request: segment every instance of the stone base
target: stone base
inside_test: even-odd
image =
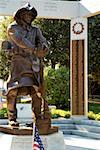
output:
[[[5,134],[19,135],[32,135],[33,133],[33,128],[31,127],[22,126],[16,127],[12,127],[8,125],[0,125],[0,132],[7,133]],[[47,135],[52,134],[58,132],[58,127],[54,126],[53,126],[47,130],[46,129],[46,125],[44,124],[45,125],[41,127],[44,127],[38,130],[40,136],[41,135]]]
[[[12,127],[8,125],[0,125],[0,132],[7,133],[5,134],[19,135],[32,135],[33,131],[33,129],[32,128],[23,126],[19,127]]]
[[[0,144],[1,146],[0,150],[32,150],[32,136],[30,135],[26,136],[26,135],[21,136],[17,135],[12,135],[8,134],[0,133]]]
[[[65,146],[63,133],[60,131],[59,132],[49,135],[45,136],[41,136],[41,137],[44,147],[45,150],[65,150]]]
[[[2,147],[0,149],[3,150],[32,150],[32,136],[30,135],[31,136],[27,135],[29,136],[23,135],[24,136],[13,135],[9,135],[2,133],[0,133],[0,145],[2,145]],[[44,145],[44,149],[47,150],[65,150],[65,147],[63,134],[60,130],[59,132],[49,135],[46,135],[40,136]]]

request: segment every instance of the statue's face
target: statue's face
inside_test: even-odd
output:
[[[33,20],[33,15],[31,11],[27,12],[25,12],[21,14],[21,19],[27,23],[27,24],[31,24],[31,23]]]

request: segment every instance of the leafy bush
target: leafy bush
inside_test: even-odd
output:
[[[55,119],[60,117],[60,115],[58,114],[51,114],[52,119]]]
[[[92,111],[89,111],[88,116],[89,119],[92,120],[96,120],[100,121],[100,113],[96,114]]]
[[[96,114],[96,120],[100,121],[100,113],[98,114]]]
[[[63,67],[61,67],[55,70],[51,68],[49,68],[49,69],[46,76],[45,75],[46,91],[46,99],[48,100],[49,104],[56,105],[57,108],[66,109],[64,108],[68,107],[69,91],[69,68]]]
[[[7,108],[2,108],[0,111],[0,118],[7,118]]]
[[[100,104],[90,103],[88,103],[89,112],[90,111],[92,111],[97,114],[98,113],[100,112]]]
[[[95,113],[94,115],[93,111],[89,111],[88,116],[89,119],[91,120],[95,120]]]
[[[66,111],[59,109],[51,109],[51,114],[52,118],[56,118],[61,117],[66,118],[70,118],[71,114],[70,111]]]

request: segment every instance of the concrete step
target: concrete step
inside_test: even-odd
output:
[[[73,120],[71,119],[59,118],[55,119],[52,119],[52,124],[73,124]]]
[[[64,139],[66,147],[66,150],[100,150],[100,140],[93,139],[89,138],[76,135],[64,135]]]
[[[85,119],[81,120],[83,119],[77,120],[79,119],[73,119],[73,123],[79,125],[86,125],[93,126],[100,127],[100,121],[92,120]]]
[[[68,129],[76,129],[76,126],[73,124],[62,124],[59,123],[55,124],[51,124],[54,126],[58,126],[60,130],[61,128],[61,130]]]
[[[77,125],[77,127],[72,124],[65,124],[67,125],[63,124],[65,125],[61,124],[53,124],[54,127],[55,125],[59,127],[59,131],[60,129],[64,134],[79,135],[85,137],[87,137],[95,139],[100,139],[100,128],[98,127],[92,127],[94,126],[90,127],[92,126],[81,125]]]
[[[76,135],[84,137],[86,137],[94,139],[100,140],[100,134],[95,133],[86,131],[78,130],[62,130],[64,135],[71,134],[72,135]]]
[[[70,146],[68,145],[66,146],[66,150],[93,150],[93,149],[90,149],[90,148],[82,148],[82,147],[78,147],[78,146]],[[95,149],[94,150],[95,150]]]
[[[80,125],[78,124],[83,125],[88,125],[100,127],[100,121],[93,120],[83,119],[67,119],[63,118],[59,118],[57,119],[52,119],[52,123],[55,124],[55,123],[66,124],[75,124]]]
[[[94,139],[100,139],[100,127],[98,126],[96,125],[98,124],[92,124],[92,126],[88,124],[87,126],[85,121],[85,124],[81,125],[81,124],[76,125],[78,124],[60,124],[59,122],[55,124],[54,122],[53,126],[58,126],[59,127],[59,131],[60,129],[64,134],[75,135],[79,135],[83,137],[88,137]]]
[[[60,127],[58,128],[62,130],[69,129],[74,129],[78,130],[87,131],[100,134],[100,127],[91,126],[87,125],[81,125],[67,124],[53,124],[53,126],[57,126]]]
[[[83,131],[87,131],[100,134],[100,127],[96,126],[91,125],[93,126],[87,125],[82,125],[68,124],[63,124],[57,123],[59,124],[51,124],[54,126],[58,126],[60,130],[74,129]]]
[[[91,125],[93,126],[87,125],[75,125],[76,129],[79,130],[87,131],[100,134],[100,127],[99,126],[95,126]]]

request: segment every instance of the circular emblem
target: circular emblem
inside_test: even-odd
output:
[[[84,25],[80,22],[77,22],[72,26],[72,30],[74,34],[81,34],[82,33],[84,29]]]

